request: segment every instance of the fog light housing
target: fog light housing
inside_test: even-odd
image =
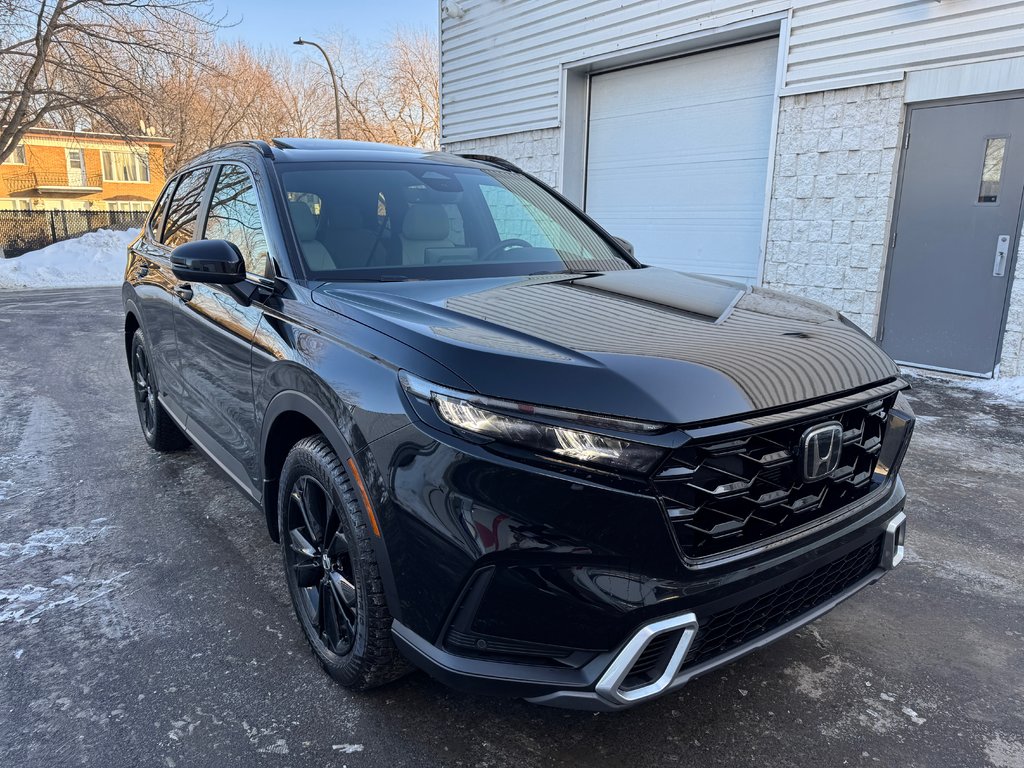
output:
[[[883,555],[883,566],[890,569],[895,567],[901,563],[905,555],[906,515],[901,512],[890,520],[886,527]]]

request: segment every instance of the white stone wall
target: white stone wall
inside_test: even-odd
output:
[[[821,301],[838,309],[871,334],[875,329],[880,298],[889,219],[896,178],[897,149],[902,136],[903,82],[783,97],[781,101],[764,276],[764,284]]]
[[[548,184],[557,188],[559,181],[559,129],[551,128],[445,144],[441,147],[447,152],[458,153],[462,152],[494,155],[510,161]]]
[[[1022,232],[1019,244],[1014,279],[1003,341],[999,376],[1024,376],[1024,232]]]

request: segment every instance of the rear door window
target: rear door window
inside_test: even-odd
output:
[[[267,243],[253,182],[245,169],[236,165],[224,165],[221,169],[213,192],[205,226],[204,239],[222,239],[236,244],[243,257],[247,272],[259,275],[265,274],[268,255]]]
[[[182,176],[168,206],[162,240],[163,244],[172,248],[192,240],[195,232],[198,213],[202,200],[202,196],[211,170],[207,167],[188,172]]]

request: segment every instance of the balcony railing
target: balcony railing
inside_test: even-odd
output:
[[[102,187],[102,173],[61,173],[29,172],[3,179],[8,195],[27,192],[34,190],[43,191],[52,191],[66,194],[71,193],[79,193],[84,194]]]

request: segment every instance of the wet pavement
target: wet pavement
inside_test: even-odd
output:
[[[916,380],[912,401],[922,419],[904,470],[910,525],[907,560],[900,568],[804,630],[655,702],[616,715],[569,712],[456,693],[418,673],[373,693],[349,694],[320,673],[293,618],[276,548],[267,537],[261,515],[197,450],[163,456],[148,450],[140,433],[124,358],[120,299],[117,288],[0,293],[0,766],[513,766],[916,766],[1024,768],[1024,405],[1002,405],[977,392],[931,380]]]

